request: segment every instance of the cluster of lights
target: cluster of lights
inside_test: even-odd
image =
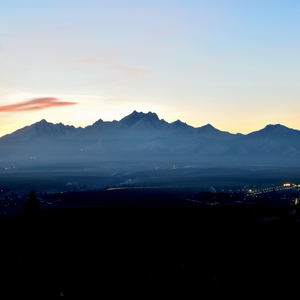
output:
[[[300,188],[300,184],[296,184],[287,182],[288,183],[283,183],[283,187],[296,187]]]

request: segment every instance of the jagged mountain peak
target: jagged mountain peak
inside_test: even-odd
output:
[[[29,126],[24,127],[27,128],[35,128],[39,129],[48,128],[57,128],[55,129],[64,128],[76,128],[72,125],[66,125],[61,122],[57,123],[55,123],[49,122],[44,119],[41,120]]]
[[[213,132],[221,132],[221,131],[210,124],[205,124],[207,125],[204,125],[200,127],[196,128],[199,130],[197,131],[208,132],[206,133]]]
[[[158,117],[156,113],[150,111],[147,113],[141,112],[137,112],[135,109],[132,113],[122,119],[129,118],[140,117],[141,119],[141,117],[145,118],[143,117],[152,118],[157,118],[158,120]]]
[[[205,125],[201,127],[201,128],[209,130],[219,130],[217,129],[212,125],[209,123]]]
[[[291,130],[291,128],[289,128],[286,126],[279,124],[269,124],[262,130]]]
[[[44,119],[43,119],[31,125],[43,125],[52,124],[53,126],[53,123],[51,123]]]
[[[178,119],[178,120],[175,121],[170,124],[182,126],[188,125],[184,122],[182,122],[182,121]]]
[[[93,123],[92,126],[96,126],[101,125],[105,122],[100,118],[100,119]]]
[[[222,131],[216,128],[212,125],[208,123],[208,124],[205,125],[197,128],[196,129],[198,133],[206,136],[213,137],[222,137],[226,138],[235,136],[235,135],[225,131]]]
[[[36,123],[49,123],[45,120],[47,119],[43,119],[38,122]]]
[[[159,121],[158,115],[155,113],[151,112],[145,113],[141,112],[137,112],[136,110],[130,114],[127,116],[126,116],[120,120],[120,123],[125,124],[129,126],[134,124],[142,120],[146,120]]]
[[[281,124],[269,124],[262,129],[251,133],[248,135],[270,135],[268,136],[275,135],[283,135],[292,133],[299,132],[299,131],[288,127]]]

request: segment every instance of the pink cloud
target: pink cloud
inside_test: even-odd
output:
[[[75,102],[71,102],[61,101],[57,98],[49,97],[45,97],[41,98],[37,98],[21,102],[14,104],[4,106],[0,106],[0,112],[10,112],[25,111],[29,111],[40,110],[49,108],[53,107],[68,106],[78,104]]]

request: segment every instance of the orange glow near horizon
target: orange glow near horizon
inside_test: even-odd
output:
[[[11,133],[14,131],[44,119],[52,123],[62,123],[66,125],[72,125],[76,127],[84,127],[92,124],[100,119],[107,121],[119,120],[132,112],[133,110],[142,111],[146,113],[150,111],[157,113],[159,118],[171,123],[179,119],[183,122],[195,127],[200,127],[209,123],[219,130],[226,131],[233,133],[240,133],[245,134],[262,129],[272,122],[265,122],[263,118],[254,120],[257,122],[247,122],[241,119],[241,115],[234,118],[234,115],[230,121],[228,118],[221,120],[222,115],[217,114],[214,122],[213,117],[209,118],[203,111],[199,115],[199,119],[194,117],[191,112],[187,112],[186,116],[182,113],[172,110],[168,112],[166,107],[157,106],[155,111],[146,108],[150,105],[139,103],[140,110],[135,109],[136,102],[128,103],[110,103],[110,107],[101,110],[101,105],[99,110],[95,104],[93,109],[87,104],[75,97],[71,97],[70,101],[59,100],[55,98],[40,98],[32,100],[36,103],[30,103],[33,101],[25,101],[18,104],[5,106],[3,110],[0,109],[1,122],[0,133],[1,136]],[[293,128],[298,128],[291,122],[283,122],[280,124]],[[39,107],[32,109],[26,105],[38,105]],[[126,106],[131,107],[129,110]]]

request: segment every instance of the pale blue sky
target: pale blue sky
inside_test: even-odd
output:
[[[0,135],[44,118],[50,121],[84,126],[100,118],[107,120],[118,119],[134,110],[155,112],[168,121],[180,119],[195,126],[211,123],[222,130],[246,132],[258,129],[269,123],[282,123],[288,126],[300,129],[300,36],[300,2],[295,0],[263,0],[175,1],[158,0],[150,1],[117,0],[101,1],[33,0],[29,1],[14,0],[0,2],[0,106],[11,105],[37,98],[53,97],[65,102],[77,102],[77,105],[51,105],[44,109],[30,109],[25,111],[8,108],[0,110]]]

